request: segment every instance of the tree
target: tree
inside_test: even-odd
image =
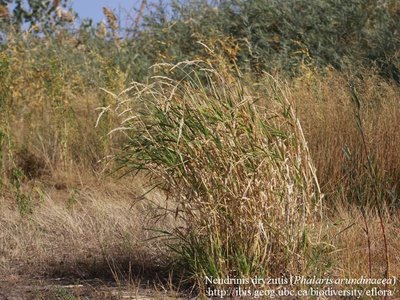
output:
[[[45,32],[51,30],[58,25],[64,25],[74,20],[74,14],[69,7],[69,0],[0,0],[0,7],[8,11],[7,7],[11,7],[12,11],[9,15],[8,19],[17,29],[21,29],[23,25],[31,29],[34,28],[39,31]]]

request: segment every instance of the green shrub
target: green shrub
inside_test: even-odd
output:
[[[375,1],[365,0],[320,0],[316,1],[300,0],[279,1],[275,0],[233,0],[223,1],[214,6],[203,1],[171,1],[169,9],[157,5],[149,14],[136,43],[148,45],[145,49],[153,49],[146,55],[152,62],[168,61],[177,62],[188,59],[192,59],[201,54],[201,49],[196,43],[199,39],[209,45],[211,40],[229,37],[236,41],[240,47],[236,55],[240,68],[261,74],[264,70],[271,72],[276,70],[283,71],[289,76],[298,75],[304,65],[320,67],[332,66],[339,70],[347,68],[357,70],[362,66],[375,65],[381,69],[381,75],[399,81],[400,41],[398,32],[400,31],[400,9],[396,0]],[[201,58],[207,60],[206,55]]]

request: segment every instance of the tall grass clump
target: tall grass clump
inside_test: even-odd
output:
[[[311,72],[292,81],[291,90],[294,96],[298,115],[301,120],[306,138],[309,143],[309,148],[315,164],[326,204],[333,207],[339,202],[355,204],[362,206],[372,206],[385,204],[392,210],[398,209],[400,204],[399,200],[400,190],[398,183],[400,179],[400,158],[396,150],[400,142],[399,127],[400,106],[398,100],[400,96],[400,86],[393,81],[385,81],[377,74],[376,70],[365,70],[357,76],[351,73],[339,72],[331,69],[324,74],[315,75]]]
[[[168,196],[165,211],[175,215],[178,224],[173,232],[167,233],[178,239],[171,246],[177,253],[190,279],[196,281],[202,290],[205,276],[222,277],[229,276],[248,277],[258,275],[277,275],[302,272],[304,268],[304,249],[314,220],[318,217],[321,198],[313,167],[300,125],[291,107],[288,91],[270,76],[258,85],[247,85],[243,76],[220,72],[204,62],[193,61],[174,65],[157,65],[166,71],[166,75],[152,76],[148,83],[135,83],[119,96],[120,100],[114,110],[122,119],[120,129],[130,137],[118,158],[121,166],[127,172],[146,172],[153,182],[165,190]]]

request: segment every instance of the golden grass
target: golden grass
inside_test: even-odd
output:
[[[148,173],[169,195],[170,208],[166,211],[181,221],[172,232],[165,233],[179,240],[173,247],[181,258],[183,267],[199,286],[203,286],[205,275],[220,278],[231,276],[250,278],[257,276],[274,276],[304,272],[305,250],[310,245],[309,238],[318,245],[318,237],[308,235],[315,221],[320,217],[321,199],[317,180],[300,125],[293,111],[285,88],[271,77],[266,78],[259,86],[252,88],[230,73],[221,73],[202,61],[192,61],[174,65],[160,65],[176,76],[183,74],[184,80],[178,81],[166,76],[154,75],[148,84],[136,83],[123,94],[114,108],[114,113],[122,118],[121,124],[116,130],[127,134],[129,141],[118,158],[122,168],[132,172],[142,171]]]
[[[400,87],[394,83],[384,81],[371,71],[366,71],[360,78],[331,70],[324,76],[311,73],[292,81],[292,92],[298,115],[301,121],[310,150],[317,169],[318,177],[328,202],[333,203],[340,201],[363,204],[372,203],[377,196],[373,191],[374,180],[369,179],[366,168],[367,160],[366,150],[371,161],[376,172],[376,178],[383,186],[384,199],[393,207],[399,207],[400,186],[397,184],[400,180],[400,157],[397,150],[400,143]],[[363,144],[361,135],[357,123],[355,105],[352,101],[350,82],[354,85],[361,103],[360,112],[363,130],[366,141],[366,149]]]
[[[370,276],[369,271],[370,266],[369,261],[369,251],[371,252],[372,259],[371,270],[371,277],[376,278],[385,278],[385,250],[380,221],[376,211],[371,210],[366,213],[366,217],[370,236],[371,244],[369,250],[365,224],[362,213],[358,207],[339,204],[334,211],[333,216],[329,218],[324,222],[328,229],[332,242],[336,248],[336,252],[332,255],[335,262],[334,275],[340,278],[365,276],[366,277]],[[388,236],[388,248],[390,271],[391,276],[398,276],[400,268],[400,260],[397,253],[400,246],[399,230],[400,220],[399,215],[390,215],[387,211],[384,216],[384,220]]]
[[[154,234],[144,228],[157,225],[150,217],[152,213],[151,204],[134,201],[140,194],[143,187],[132,185],[132,181],[117,184],[104,178],[101,182],[85,177],[82,185],[70,180],[66,182],[66,187],[57,187],[37,182],[31,182],[23,187],[33,203],[32,213],[28,216],[21,215],[15,204],[15,198],[5,196],[1,197],[0,226],[0,271],[3,275],[23,272],[29,276],[53,276],[60,277],[77,276],[81,278],[96,278],[112,279],[112,271],[121,276],[127,276],[129,266],[133,267],[133,272],[153,275],[149,270],[162,264],[166,250],[152,242],[144,242]],[[155,192],[146,196],[155,201],[162,201],[162,194]],[[168,228],[168,223],[163,223],[159,228]]]
[[[0,273],[3,278],[11,278],[18,283],[21,277],[26,282],[35,278],[89,278],[114,279],[123,285],[129,285],[124,279],[132,278],[140,289],[146,283],[146,278],[157,280],[163,276],[163,269],[171,254],[158,240],[145,241],[155,233],[144,229],[144,227],[163,228],[169,231],[175,224],[161,226],[150,222],[149,207],[146,202],[138,203],[131,208],[133,199],[144,191],[142,182],[138,181],[137,192],[132,194],[132,181],[118,182],[97,182],[86,177],[83,186],[68,184],[76,190],[58,190],[53,187],[43,187],[43,198],[36,203],[32,214],[28,220],[21,216],[12,198],[1,198],[0,227]],[[368,246],[362,214],[359,208],[345,204],[337,205],[329,216],[315,224],[328,238],[330,245],[326,253],[307,270],[312,277],[320,270],[327,276],[340,278],[365,276],[369,274]],[[372,262],[372,277],[384,277],[384,249],[379,219],[375,211],[368,211],[367,217],[370,234]],[[400,222],[398,215],[385,215],[385,222],[389,244],[389,252],[391,275],[399,276],[400,260],[397,254],[400,244],[399,232]],[[152,200],[161,204],[164,198],[163,194],[155,192],[146,196]],[[74,201],[69,200],[72,195],[76,195]],[[327,267],[330,262],[332,266]]]
[[[211,85],[206,76],[181,84],[164,77],[150,80],[148,85],[137,85],[129,92],[134,101],[126,102],[133,114],[148,113],[122,125],[142,129],[136,155],[153,159],[152,164],[145,167],[155,175],[152,179],[124,179],[116,181],[103,175],[112,168],[104,157],[115,154],[129,138],[120,134],[114,139],[106,134],[119,125],[119,119],[107,110],[95,128],[99,106],[116,108],[115,98],[88,84],[76,69],[72,70],[56,53],[50,62],[37,60],[40,45],[27,49],[22,42],[1,53],[0,112],[0,172],[0,275],[26,272],[31,277],[38,275],[92,277],[115,276],[109,269],[125,274],[134,265],[139,275],[146,269],[154,278],[161,266],[173,256],[159,239],[144,242],[149,237],[168,231],[183,238],[194,232],[178,249],[192,265],[190,271],[199,278],[209,272],[222,277],[235,267],[245,276],[265,268],[267,274],[278,274],[283,270],[311,275],[346,277],[369,276],[384,277],[386,262],[390,267],[390,275],[400,275],[400,261],[397,253],[400,248],[399,230],[400,158],[397,150],[400,144],[400,89],[398,85],[385,81],[369,70],[358,76],[327,70],[324,75],[309,71],[283,85],[270,77],[258,82],[225,74],[215,76]],[[100,65],[108,80],[106,88],[119,93],[124,87],[126,75],[102,60]],[[317,180],[324,195],[323,219],[317,218],[313,197],[319,198]],[[165,206],[183,219],[161,219],[159,209]],[[141,198],[152,183],[161,181],[170,189],[157,189]],[[360,104],[357,108],[349,83],[355,88]],[[193,263],[193,257],[205,259],[203,267]],[[379,202],[381,209],[382,221],[372,204]],[[238,251],[230,244],[234,239],[242,248]],[[382,222],[385,228],[388,252],[384,244]],[[259,224],[267,224],[270,231],[261,231]],[[187,75],[186,70],[174,67],[175,72]],[[165,126],[164,131],[152,131],[156,126]],[[313,163],[316,167],[317,181],[313,175]],[[162,230],[158,232],[145,230],[146,227]],[[357,113],[363,127],[357,126]],[[133,162],[128,155],[122,162]],[[276,131],[272,135],[263,126]],[[280,190],[281,203],[275,190]],[[307,247],[301,239],[305,234]],[[171,199],[165,201],[166,191]],[[195,77],[205,70],[190,75]],[[372,168],[366,167],[370,159]]]
[[[46,42],[27,33],[15,37],[11,37],[6,49],[0,53],[0,72],[2,79],[0,86],[0,167],[2,177],[14,169],[23,170],[25,176],[34,177],[51,174],[60,168],[66,170],[76,167],[99,172],[105,167],[98,162],[111,153],[114,145],[105,136],[113,126],[113,120],[107,117],[95,128],[97,115],[96,108],[105,105],[112,101],[111,97],[100,90],[99,85],[106,84],[109,88],[122,89],[125,76],[118,68],[114,68],[107,58],[93,57],[87,56],[74,46],[76,42],[71,36],[60,34],[55,37],[54,43]],[[95,72],[93,63],[103,74],[93,78],[88,76],[88,72]]]

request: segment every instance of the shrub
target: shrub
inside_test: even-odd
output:
[[[367,0],[320,0],[316,1],[298,0],[279,1],[275,0],[235,0],[221,1],[217,6],[203,1],[191,0],[187,1],[170,1],[171,6],[167,9],[160,5],[151,10],[145,22],[137,43],[147,45],[146,49],[152,49],[146,56],[155,63],[167,59],[174,62],[190,59],[201,54],[201,48],[196,47],[196,41],[201,40],[209,45],[212,39],[229,37],[237,42],[239,49],[235,55],[241,69],[257,73],[264,71],[272,72],[276,70],[283,71],[290,76],[301,74],[301,66],[312,65],[321,68],[332,65],[337,71],[349,68],[358,70],[362,66],[376,65],[384,77],[400,81],[399,52],[400,40],[398,36],[400,20],[400,10],[396,0],[373,1]],[[207,57],[201,56],[205,61]]]

